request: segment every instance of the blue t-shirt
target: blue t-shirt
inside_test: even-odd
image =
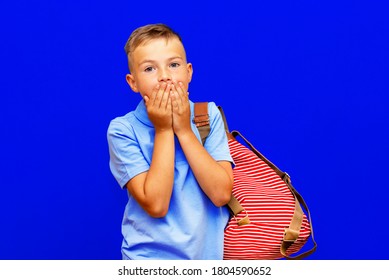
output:
[[[177,138],[175,138],[175,160],[174,185],[168,212],[164,218],[154,218],[148,215],[130,194],[125,210],[122,225],[123,242],[122,247],[123,259],[222,259],[224,230],[229,218],[229,213],[226,207],[216,207],[201,189],[187,161]],[[124,189],[127,182],[136,175],[149,170],[152,156],[155,132],[154,127],[148,117],[145,105],[142,100],[135,110],[123,116],[112,120],[109,126],[107,135],[108,139],[110,156],[110,169],[120,186]],[[210,102],[208,106],[211,130],[204,146],[211,156],[217,161],[228,161],[233,162],[230,155],[223,123],[220,112],[214,103]],[[192,123],[192,129],[201,143],[201,141],[197,127]],[[190,101],[191,119],[193,119],[194,104]]]

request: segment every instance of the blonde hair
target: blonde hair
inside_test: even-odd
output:
[[[167,40],[174,38],[177,38],[182,44],[182,39],[179,34],[172,29],[168,26],[159,22],[158,24],[151,24],[140,27],[134,30],[127,41],[124,48],[128,58],[129,66],[131,69],[130,56],[134,51],[137,47],[151,40],[159,38],[164,38]]]

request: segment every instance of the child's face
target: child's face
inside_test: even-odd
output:
[[[193,70],[191,64],[186,62],[186,56],[184,48],[182,44],[176,37],[168,40],[161,38],[158,39],[154,39],[143,45],[138,46],[131,55],[131,74],[127,74],[126,79],[128,83],[134,92],[140,92],[141,95],[150,97],[152,90],[159,84],[164,82],[168,83],[173,82],[175,83],[182,82],[187,92],[191,79]]]

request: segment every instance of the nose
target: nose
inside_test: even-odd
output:
[[[159,82],[163,82],[161,81],[167,82],[172,80],[172,78],[169,70],[167,69],[161,69],[159,73]]]

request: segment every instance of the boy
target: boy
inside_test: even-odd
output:
[[[127,82],[134,92],[139,92],[143,99],[134,111],[111,121],[107,134],[109,146],[111,171],[121,187],[128,189],[129,199],[125,209],[122,225],[123,240],[122,247],[122,255],[124,259],[223,259],[223,232],[229,217],[228,210],[224,206],[230,199],[233,181],[231,162],[227,141],[221,116],[214,103],[209,103],[209,110],[211,130],[203,147],[197,127],[192,122],[194,105],[188,98],[188,88],[193,72],[192,65],[186,61],[186,55],[180,36],[165,24],[153,24],[138,28],[132,33],[125,46],[130,73],[126,75]]]

